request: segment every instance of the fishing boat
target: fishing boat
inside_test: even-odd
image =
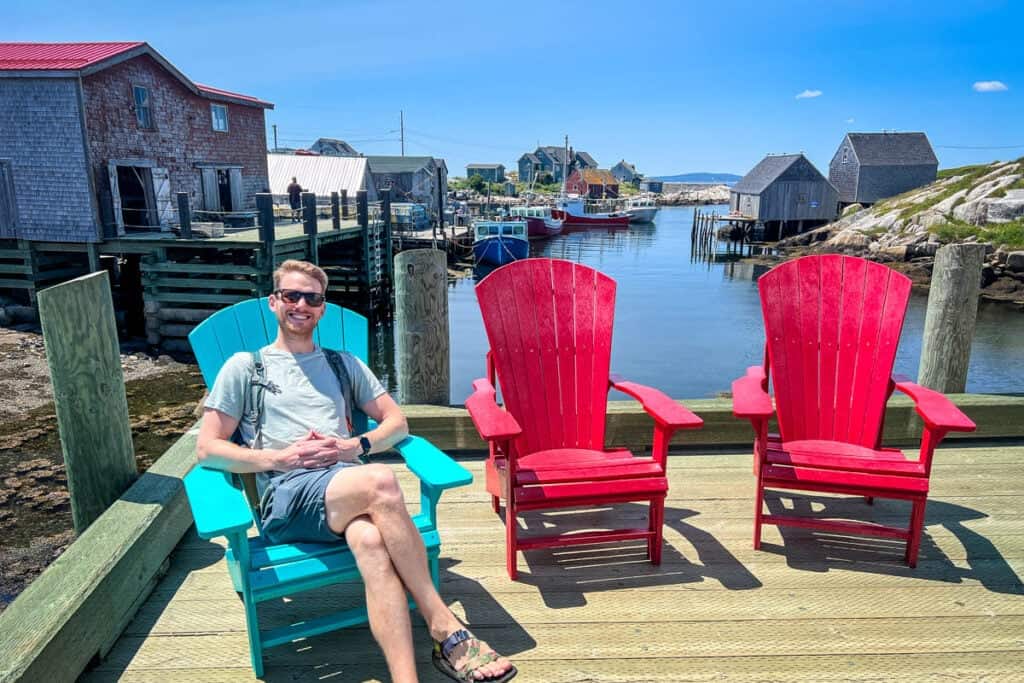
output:
[[[547,206],[518,206],[510,208],[512,216],[526,221],[528,237],[533,238],[547,237],[558,234],[562,231],[563,221],[553,217],[551,208]]]
[[[563,226],[584,227],[590,228],[599,227],[615,228],[620,227],[628,227],[631,218],[626,214],[618,212],[606,213],[585,213],[583,199],[575,195],[568,195],[557,201],[556,208],[552,209],[552,216],[563,221]]]
[[[649,223],[653,222],[659,208],[653,198],[644,196],[630,198],[624,211],[628,215],[630,223]]]
[[[529,247],[526,222],[522,220],[511,220],[501,221],[482,220],[474,222],[474,241],[473,245],[474,255],[477,262],[495,265],[503,265],[528,256],[529,252]]]

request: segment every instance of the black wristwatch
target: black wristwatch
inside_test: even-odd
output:
[[[362,452],[360,457],[365,458],[369,455],[372,449],[372,445],[369,439],[365,435],[359,437],[359,442],[362,449]]]

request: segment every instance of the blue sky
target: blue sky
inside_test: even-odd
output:
[[[320,136],[344,138],[366,154],[398,154],[399,110],[405,110],[406,154],[443,156],[453,175],[462,175],[467,162],[494,162],[512,166],[520,155],[539,144],[560,144],[564,135],[607,168],[623,157],[649,175],[697,171],[744,173],[766,153],[803,151],[824,169],[846,131],[919,130],[928,133],[943,167],[1024,156],[1024,2],[856,2],[842,1],[716,2],[558,2],[339,1],[331,2],[72,2],[6,0],[0,40],[29,41],[145,40],[197,82],[247,93],[276,103],[267,124],[276,123],[281,146],[306,146]]]

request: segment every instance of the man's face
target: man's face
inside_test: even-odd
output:
[[[281,330],[299,337],[311,337],[316,326],[325,311],[325,303],[313,307],[304,297],[300,297],[296,303],[289,301],[286,295],[293,292],[323,294],[322,287],[317,280],[302,273],[288,272],[281,278],[277,289],[279,293],[272,294],[269,299],[269,306],[276,316]]]

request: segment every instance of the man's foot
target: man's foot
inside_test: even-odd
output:
[[[459,629],[443,640],[434,642],[432,657],[435,667],[453,679],[464,682],[481,681],[489,683],[503,683],[512,679],[518,672],[509,660],[501,656],[483,641],[479,640],[465,629]]]

